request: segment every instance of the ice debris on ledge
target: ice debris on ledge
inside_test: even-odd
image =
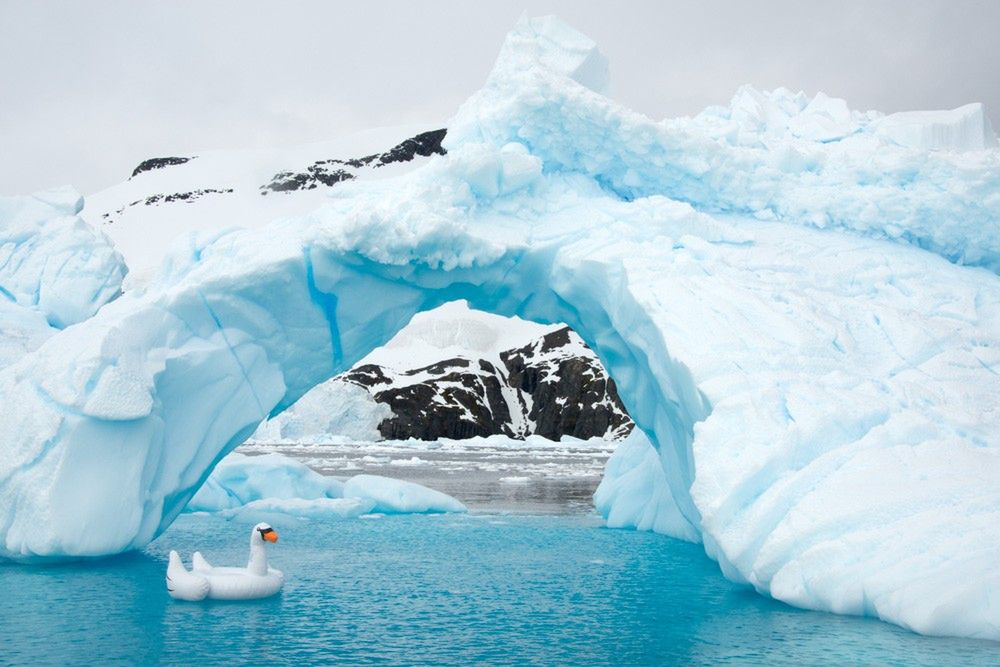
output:
[[[737,93],[729,109],[714,106],[696,117],[655,121],[627,109],[598,93],[605,88],[600,77],[569,78],[588,58],[576,51],[577,40],[552,36],[561,33],[546,19],[525,19],[508,38],[485,86],[463,105],[450,124],[445,146],[449,150],[481,143],[499,147],[512,142],[527,148],[531,156],[544,156],[545,171],[584,174],[614,196],[628,201],[658,195],[689,203],[701,212],[749,216],[764,220],[842,231],[919,246],[955,262],[1000,271],[1000,158],[995,135],[980,103],[950,111],[895,114],[850,111],[845,101],[818,93],[813,99],[781,89],[766,94],[744,86]],[[559,57],[541,58],[538,49],[559,51]],[[558,63],[558,67],[546,67],[545,59]],[[479,178],[469,184],[478,193]]]
[[[234,452],[220,462],[186,507],[186,512],[217,512],[223,516],[255,521],[274,514],[310,518],[351,518],[371,513],[388,514],[466,512],[466,507],[451,496],[415,483],[374,475],[358,475],[343,482],[317,473],[305,465],[283,455],[274,453],[257,456],[248,456]]]
[[[982,103],[968,104],[953,110],[900,112],[886,115],[876,111],[861,112],[851,110],[845,100],[828,96],[821,92],[810,98],[803,92],[794,93],[782,87],[768,93],[746,85],[737,90],[728,107],[709,107],[693,119],[693,124],[707,134],[731,145],[762,149],[780,149],[798,143],[808,151],[808,143],[841,143],[841,147],[869,153],[874,148],[894,149],[900,147],[922,152],[932,151],[967,152],[997,148],[997,139]]]
[[[1000,435],[996,430],[1000,372],[1000,151],[920,151],[853,134],[840,141],[807,141],[794,136],[762,147],[736,145],[706,134],[694,119],[654,122],[602,96],[582,38],[556,21],[525,20],[507,42],[532,49],[504,48],[485,87],[467,102],[449,126],[446,154],[397,179],[346,183],[313,215],[180,245],[144,293],[118,297],[91,318],[57,333],[0,374],[0,556],[24,560],[108,554],[143,547],[171,523],[226,454],[308,390],[387,342],[414,314],[460,298],[482,311],[571,326],[602,360],[632,417],[654,446],[663,474],[650,476],[647,450],[634,477],[642,497],[628,498],[629,481],[613,497],[642,510],[623,512],[623,523],[643,516],[642,503],[652,503],[671,520],[648,522],[687,538],[698,537],[727,576],[798,607],[879,617],[922,633],[1000,639]]]
[[[62,188],[22,197],[0,196],[0,298],[41,314],[51,327],[60,329],[91,317],[100,307],[119,296],[123,279],[127,272],[123,259],[104,234],[92,228],[77,215],[83,209],[83,198],[71,188]]]

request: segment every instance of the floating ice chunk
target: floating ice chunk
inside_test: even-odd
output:
[[[345,498],[363,498],[375,501],[374,511],[388,514],[411,513],[467,512],[466,507],[456,499],[448,495],[412,482],[373,475],[358,475],[345,482],[343,492]]]
[[[221,512],[223,516],[259,520],[273,514],[286,514],[313,518],[329,516],[353,517],[371,512],[394,513],[465,512],[465,506],[450,496],[415,483],[371,475],[362,475],[349,479],[346,483],[318,473],[298,461],[277,453],[255,456],[248,456],[234,452],[223,459],[187,506],[185,511]]]
[[[264,499],[274,501],[290,499],[309,500],[328,498],[339,498],[343,496],[343,484],[336,479],[319,474],[303,464],[280,454],[269,454],[258,456],[248,456],[235,452],[222,459],[210,476],[188,504],[187,511],[216,511],[234,508]]]
[[[83,206],[83,198],[69,187],[22,197],[0,197],[0,296],[43,313],[51,326],[61,328],[88,318],[102,306],[118,296],[127,270],[121,257],[103,234],[93,229],[77,215]]]
[[[372,512],[376,505],[374,500],[366,498],[316,498],[312,499],[294,498],[262,498],[240,506],[220,511],[219,515],[226,518],[232,518],[242,522],[253,523],[263,520],[271,520],[278,522],[284,517],[292,516],[297,518],[316,519],[330,519],[337,518],[346,519],[357,518]]]
[[[506,476],[499,479],[500,483],[515,484],[526,484],[531,481],[531,477],[527,476]]]
[[[875,120],[871,126],[877,136],[898,145],[922,151],[941,150],[962,152],[983,150],[997,147],[997,139],[983,105],[979,103],[971,103],[952,110],[942,111],[913,111],[894,113]]]

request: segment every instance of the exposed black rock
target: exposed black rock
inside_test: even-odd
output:
[[[307,167],[305,172],[281,172],[275,175],[269,183],[261,187],[261,194],[266,195],[269,191],[278,192],[284,192],[315,189],[320,185],[331,186],[343,181],[354,179],[354,175],[342,169],[331,169],[328,165],[333,161],[321,161]]]
[[[407,162],[412,160],[417,156],[429,157],[434,154],[445,155],[447,151],[443,148],[442,143],[447,133],[447,129],[440,129],[419,134],[399,144],[378,157],[378,162],[373,166],[378,167],[397,162]]]
[[[612,432],[626,434],[631,431],[632,423],[619,397],[614,381],[607,375],[595,355],[567,355],[558,353],[572,344],[573,331],[566,327],[548,334],[524,347],[502,353],[501,358],[506,366],[510,385],[531,397],[528,419],[534,424],[536,434],[555,440],[564,434],[584,439]],[[580,340],[578,345],[590,349]]]
[[[444,155],[446,151],[441,144],[448,130],[440,129],[419,134],[402,142],[387,151],[358,158],[321,160],[309,165],[299,172],[287,171],[276,174],[269,183],[261,186],[261,194],[266,195],[270,192],[287,192],[314,189],[322,185],[329,187],[346,180],[350,180],[357,177],[350,171],[365,168],[378,168],[392,163],[412,161],[417,155],[427,157],[434,154]]]
[[[160,203],[187,202],[191,202],[207,194],[225,194],[234,192],[232,188],[222,189],[207,188],[186,192],[166,194],[157,194],[130,203],[129,206],[134,206],[139,204],[150,205],[156,205]]]
[[[107,224],[111,224],[115,221],[114,216],[119,216],[129,207],[140,205],[152,206],[167,203],[181,202],[190,203],[203,196],[210,194],[226,194],[234,192],[232,188],[221,189],[209,188],[185,192],[166,194],[157,194],[133,201],[126,205],[121,207],[113,212],[106,212],[101,215],[107,222]]]
[[[195,158],[192,157],[160,157],[148,159],[140,163],[134,170],[129,179],[141,173],[170,166],[183,164]]]
[[[620,400],[614,383],[606,374],[598,359],[576,334],[567,327],[550,333],[523,347],[500,353],[501,367],[486,359],[452,358],[424,367],[400,372],[374,365],[366,365],[354,369],[338,378],[366,388],[377,401],[390,407],[394,415],[378,425],[382,436],[388,439],[459,439],[500,434],[516,438],[536,434],[553,439],[568,435],[584,439],[597,436],[622,438],[631,431],[633,425]]]

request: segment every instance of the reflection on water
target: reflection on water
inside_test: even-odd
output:
[[[247,526],[204,515],[186,515],[142,554],[91,563],[44,567],[0,566],[5,602],[0,608],[4,664],[297,664],[547,664],[643,665],[648,664],[995,664],[996,643],[921,637],[878,621],[795,610],[726,581],[699,547],[653,534],[603,529],[594,516],[479,515],[409,516],[314,522],[291,520],[276,526],[282,539],[271,551],[273,563],[286,572],[287,583],[282,595],[264,601],[236,603],[183,603],[169,599],[163,585],[167,549],[176,548],[186,556],[200,548],[213,563],[228,564],[245,560]]]

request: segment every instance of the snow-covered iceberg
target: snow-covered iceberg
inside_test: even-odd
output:
[[[1000,369],[1000,152],[920,152],[852,135],[840,141],[807,141],[793,136],[751,148],[711,136],[693,119],[654,122],[602,96],[601,60],[585,39],[551,18],[521,22],[508,39],[486,86],[464,105],[449,127],[447,154],[396,180],[345,183],[328,205],[305,218],[201,240],[178,252],[144,292],[122,296],[0,373],[0,555],[20,559],[113,553],[145,545],[171,523],[226,453],[308,390],[388,341],[415,313],[461,298],[476,308],[531,320],[568,323],[602,359],[631,415],[657,450],[667,494],[654,502],[670,507],[675,534],[699,537],[728,576],[800,607],[878,616],[921,632],[1000,638],[1000,439],[996,430]]]
[[[184,510],[194,512],[217,512],[230,517],[243,517],[255,521],[266,515],[280,514],[311,518],[354,517],[373,512],[390,514],[464,512],[466,508],[460,501],[439,491],[411,482],[374,475],[357,475],[344,482],[315,472],[307,466],[282,455],[274,453],[258,456],[248,456],[234,452],[221,461]]]

